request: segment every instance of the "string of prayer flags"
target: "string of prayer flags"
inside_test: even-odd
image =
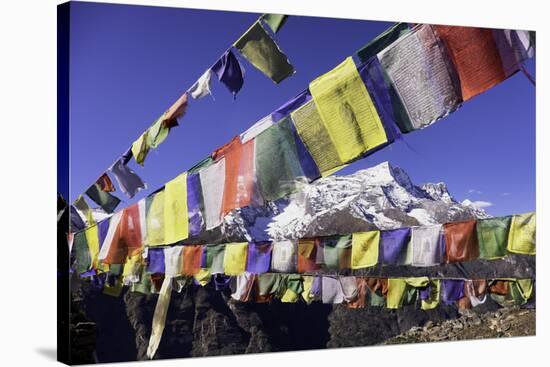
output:
[[[536,251],[536,214],[533,212],[513,216],[510,227],[507,248],[508,251],[513,253],[529,255],[535,255]]]
[[[191,96],[191,97],[195,99],[199,99],[211,94],[211,80],[213,72],[211,69],[207,69],[199,78],[189,89],[188,92]]]
[[[105,173],[104,172],[96,182],[99,186],[100,190],[106,192],[115,192],[116,190],[109,176]]]
[[[489,260],[503,258],[508,253],[506,248],[508,239],[508,235],[512,218],[511,216],[506,216],[504,217],[483,219],[477,221],[476,232],[477,230],[478,241],[480,254],[480,258]]]
[[[223,83],[229,90],[235,98],[237,93],[240,91],[244,82],[244,72],[241,65],[231,50],[227,50],[220,58],[211,69],[217,76],[219,81]]]
[[[121,191],[130,198],[134,197],[136,193],[143,189],[147,189],[147,185],[144,182],[132,169],[127,166],[127,163],[124,162],[124,158],[120,158],[110,169],[110,173],[115,177]]]
[[[260,21],[256,21],[234,44],[234,47],[239,50],[242,56],[250,62],[254,66],[270,78],[277,84],[294,73],[294,68],[289,62],[286,56],[267,32]]]
[[[445,240],[446,263],[469,261],[479,257],[479,248],[478,239],[476,231],[476,220],[470,220],[461,222],[447,223],[443,225]]]
[[[107,192],[103,191],[98,183],[93,183],[95,184],[88,188],[85,192],[88,196],[91,199],[103,209],[106,213],[112,213],[117,206],[120,202],[120,199]]]
[[[263,14],[261,18],[263,22],[269,26],[273,33],[277,33],[284,24],[286,21],[288,17],[287,15],[277,14]]]
[[[164,206],[164,230],[165,228],[164,241],[166,244],[170,244],[178,242],[188,238],[189,231],[188,226],[187,188],[187,172],[185,172],[174,179],[170,181],[165,185]]]
[[[317,78],[309,84],[309,88],[321,119],[341,162],[350,162],[368,151],[388,142],[385,131],[377,111],[352,58],[348,57],[345,61],[329,72]]]
[[[461,102],[460,96],[457,94],[456,77],[452,68],[449,64],[436,35],[430,25],[417,25],[408,33],[404,35],[380,52],[377,56],[389,80],[397,92],[403,104],[412,125],[414,129],[421,129],[433,123],[458,108]]]

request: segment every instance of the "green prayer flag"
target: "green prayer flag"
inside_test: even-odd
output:
[[[480,258],[489,260],[501,258],[507,255],[507,250],[506,248],[508,240],[508,236],[511,220],[511,216],[506,217],[492,218],[480,220],[477,221],[476,227],[478,239],[480,255]]]
[[[112,213],[117,206],[121,200],[107,192],[102,191],[99,185],[96,183],[90,187],[85,193],[107,213]]]
[[[371,291],[373,290],[368,289],[369,303],[370,306],[379,307],[384,307],[385,305],[385,299],[382,295],[376,294],[378,293]]]
[[[269,77],[277,84],[294,73],[294,68],[289,62],[286,55],[281,51],[273,39],[272,39],[258,20],[240,39],[235,42],[234,46],[240,51],[241,55],[249,61],[253,65]]]
[[[92,261],[87,241],[84,230],[79,232],[75,233],[72,247],[71,252],[73,256],[74,261],[74,270],[78,273],[76,274],[81,274],[87,271],[91,268]]]
[[[170,128],[164,123],[163,116],[159,117],[149,129],[146,139],[147,139],[147,145],[151,148],[156,148],[165,140],[168,135]]]
[[[345,235],[343,236],[339,236],[323,240],[323,256],[325,265],[328,270],[334,270],[345,269],[350,267],[352,236],[350,235]]]
[[[277,33],[284,24],[287,21],[285,20],[289,17],[287,15],[277,14],[264,14],[262,17],[263,21],[270,27],[273,32],[273,33]]]
[[[292,130],[290,117],[285,117],[284,119],[271,126],[256,137],[255,154],[256,169],[260,190],[264,199],[270,201],[278,199],[293,192],[297,191],[301,183],[307,183],[307,179],[301,167],[296,145],[294,134]]]

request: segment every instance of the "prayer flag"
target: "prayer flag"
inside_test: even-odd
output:
[[[98,256],[100,248],[99,247],[99,243],[98,228],[97,224],[87,228],[84,231],[90,254],[91,262],[91,267],[94,269],[98,269]]]
[[[443,279],[445,280],[441,280],[441,299],[442,303],[448,305],[453,303],[461,299],[464,295],[464,280]]]
[[[147,197],[146,225],[147,231],[146,244],[149,246],[156,246],[165,244],[165,225],[164,220],[165,191],[164,189],[151,196]]]
[[[424,288],[426,292],[425,293],[425,297],[420,297],[422,298],[421,305],[421,310],[428,310],[433,309],[437,307],[439,303],[441,291],[441,284],[440,280],[431,280],[429,284]]]
[[[86,194],[106,212],[111,214],[121,201],[121,200],[107,192],[102,191],[99,185],[96,183],[87,189]]]
[[[234,98],[241,88],[244,82],[244,74],[241,66],[239,62],[231,50],[226,51],[214,65],[211,70],[216,74],[218,78],[229,90],[233,94]]]
[[[255,243],[253,242],[248,245],[248,251],[247,260],[246,271],[253,274],[258,274],[268,272],[270,267],[271,259],[272,243]]]
[[[71,252],[74,263],[73,267],[78,274],[86,273],[92,266],[92,260],[91,253],[89,249],[87,241],[87,237],[85,231],[81,231],[74,234],[73,244]]]
[[[411,234],[412,262],[412,266],[429,266],[440,265],[442,258],[440,240],[442,227],[439,223],[438,225],[429,225],[416,227],[412,227]]]
[[[223,267],[224,265],[224,273],[227,275],[239,275],[245,272],[246,268],[247,257],[248,243],[244,242],[245,243],[235,243],[227,244],[225,248]]]
[[[183,261],[182,274],[187,275],[192,275],[190,276],[196,275],[199,271],[201,267],[201,261],[203,249],[203,245],[183,245]]]
[[[172,247],[168,247],[164,248],[165,276],[170,278],[178,276],[182,274],[182,258],[183,246],[174,246]]]
[[[410,234],[411,232],[410,228],[402,228],[400,229],[385,231],[381,231],[380,239],[381,243],[380,249],[382,250],[381,259],[382,257],[382,263],[386,265],[407,265],[407,256],[409,245]]]
[[[479,247],[476,230],[476,221],[474,220],[460,222],[448,223],[443,226],[445,239],[446,253],[446,263],[467,261],[477,259],[479,256]]]
[[[341,304],[344,300],[344,295],[341,283],[337,277],[323,276],[322,279],[322,293],[321,291],[322,299],[323,304]]]
[[[174,179],[166,183],[164,193],[164,230],[165,228],[164,240],[166,244],[171,244],[188,238],[188,219],[187,196],[187,172],[185,172]]]
[[[433,28],[444,45],[449,55],[458,76],[463,101],[466,101],[490,88],[506,79],[506,74],[503,68],[500,55],[491,29],[484,28],[453,26],[433,25]]]
[[[509,252],[521,254],[532,255],[536,255],[536,215],[534,212],[512,216],[507,248]]]
[[[108,192],[115,192],[116,190],[109,176],[105,173],[103,173],[100,178],[96,181],[101,191]]]
[[[147,273],[153,274],[158,273],[165,274],[165,253],[163,248],[157,248],[155,249],[148,249],[147,262],[148,266],[147,267]]]
[[[336,170],[344,167],[345,162],[341,161],[337,151],[327,129],[321,119],[314,101],[311,100],[300,107],[291,113],[291,118],[294,123],[295,128],[307,150],[315,162],[322,176],[325,177]]]
[[[207,231],[216,227],[217,227],[222,223],[223,217],[222,213],[223,199],[225,188],[225,158],[221,158],[220,160],[205,168],[199,171],[200,180],[204,201],[204,217]]]
[[[212,244],[213,245],[206,245],[206,268],[209,268],[212,274],[219,274],[224,273],[224,257],[226,244],[220,244],[216,245]]]
[[[173,127],[179,125],[177,120],[185,115],[188,104],[188,96],[186,91],[176,100],[162,116],[163,126],[169,129]]]
[[[291,273],[297,271],[297,241],[283,241],[273,242],[272,250],[272,254],[271,271],[276,272]]]
[[[352,252],[351,265],[352,269],[360,269],[375,266],[378,262],[379,253],[380,231],[370,231],[368,232],[360,232],[352,234]]]
[[[261,194],[265,200],[272,201],[283,197],[298,190],[301,186],[309,182],[309,181],[302,169],[296,145],[296,135],[291,127],[292,123],[290,118],[285,118],[276,124],[268,128],[256,137],[255,152],[255,161],[257,173],[257,177]]]
[[[312,272],[317,271],[321,269],[320,264],[316,263],[317,251],[319,251],[316,245],[316,240],[298,240],[298,253],[297,268],[299,273]]]
[[[148,136],[149,130],[146,130],[132,145],[131,151],[133,156],[137,163],[143,166],[145,160],[150,148],[148,141]]]
[[[461,100],[457,93],[456,78],[453,68],[448,63],[440,45],[430,25],[417,25],[408,33],[400,37],[377,55],[381,65],[400,98],[414,129],[421,129],[433,123],[458,108]]]
[[[121,158],[110,168],[110,172],[112,173],[116,180],[122,192],[131,198],[138,192],[143,189],[147,189],[147,186],[137,174],[130,168],[125,164],[123,158]]]
[[[111,237],[109,234],[110,228],[105,239],[109,242],[105,249],[102,248],[100,259],[106,264],[125,264],[127,257],[131,257],[139,254],[143,246],[142,223],[143,225],[142,211],[145,210],[143,200],[124,209],[121,214],[120,220],[113,220],[111,216],[111,223],[109,227],[113,226],[114,232]]]
[[[482,219],[477,221],[476,229],[480,252],[480,258],[489,260],[502,258],[508,254],[506,249],[511,220],[511,216],[506,216],[506,217]]]
[[[261,199],[257,193],[256,180],[256,174],[254,154],[255,150],[255,140],[252,140],[242,145],[238,136],[231,140],[231,142],[220,148],[214,154],[215,159],[223,156],[225,159],[225,179],[223,197],[223,214],[225,215],[234,209],[244,207],[252,204],[261,205]],[[219,182],[216,182],[217,188],[219,191]]]
[[[199,99],[211,94],[210,86],[212,74],[213,73],[211,69],[207,69],[201,76],[191,87],[188,92],[194,99]]]
[[[266,31],[261,23],[258,21],[253,24],[242,37],[234,43],[234,47],[238,49],[243,57],[247,59],[250,63],[276,83],[279,83],[294,73],[294,68],[289,62],[287,57],[281,50],[275,42]]]
[[[388,142],[386,134],[378,113],[352,58],[348,57],[345,61],[329,72],[311,82],[309,88],[322,121],[342,163],[348,163],[366,152]]]

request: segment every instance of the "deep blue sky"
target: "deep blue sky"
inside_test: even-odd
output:
[[[83,191],[184,91],[257,19],[258,14],[87,3],[72,3],[70,64],[71,168],[70,200]],[[406,170],[416,184],[445,181],[455,198],[487,201],[493,205],[485,209],[494,216],[535,210],[535,89],[522,74],[517,74],[503,83],[464,104],[461,109],[427,129],[405,135],[408,145],[398,142],[342,170],[338,174],[347,174],[387,161]],[[190,104],[187,114],[159,148],[150,152],[144,168],[132,166],[149,185],[149,189],[130,200],[118,192],[125,206],[137,200],[187,169],[305,88],[311,80],[331,69],[388,27],[392,23],[293,16],[277,35],[277,41],[298,72],[278,86],[246,62],[245,84],[235,101],[224,86],[213,80],[212,88],[215,101],[208,97]],[[528,70],[534,73],[534,60],[527,62]]]

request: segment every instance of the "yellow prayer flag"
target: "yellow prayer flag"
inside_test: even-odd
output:
[[[314,300],[314,296],[311,294],[312,284],[313,286],[314,277],[305,275],[305,276],[301,277],[303,278],[303,290],[301,294],[303,299],[309,304]]]
[[[188,236],[188,218],[187,195],[187,171],[165,184],[164,217],[164,240],[166,244],[171,244],[186,239]]]
[[[401,307],[403,303],[405,292],[407,287],[407,283],[405,279],[399,278],[388,278],[388,288],[386,304],[387,308],[393,309],[397,309]]]
[[[98,258],[100,247],[99,249],[98,225],[94,225],[89,227],[85,230],[85,236],[87,241],[90,254],[91,262],[91,267],[94,269],[98,269]]]
[[[286,289],[286,290],[284,294],[281,299],[281,302],[286,303],[294,303],[298,301],[299,297],[299,295],[294,292],[294,291],[290,289]]]
[[[153,246],[163,245],[165,243],[164,238],[165,228],[164,217],[165,191],[163,190],[156,193],[153,197],[149,198],[148,209],[146,215],[146,225],[147,229],[146,240],[146,245]]]
[[[351,263],[352,269],[359,269],[374,266],[378,263],[380,232],[378,231],[371,231],[367,232],[363,232],[353,233],[352,238],[352,258]]]
[[[139,254],[132,256],[127,257],[125,264],[124,264],[122,276],[125,277],[136,277],[140,275],[142,271],[143,260],[142,255],[140,252]]]
[[[416,288],[421,287],[427,286],[429,283],[429,278],[427,277],[410,277],[404,279],[407,284]]]
[[[211,278],[211,274],[210,269],[205,268],[201,268],[193,277],[200,285],[204,287],[205,286],[210,282]]]
[[[345,61],[327,73],[312,81],[309,87],[321,118],[335,147],[341,161],[346,163],[358,157],[362,154],[378,146],[387,142],[387,136],[377,111],[362,79],[352,58],[348,57]]]
[[[536,255],[536,213],[535,212],[518,215],[514,215],[511,222],[509,234],[507,248],[509,252],[530,255]]]
[[[148,131],[146,131],[133,143],[131,148],[133,156],[137,163],[143,166],[146,157],[149,151],[150,147],[148,144]]]
[[[241,275],[246,270],[246,266],[248,247],[248,242],[242,243],[233,243],[225,245],[224,262],[224,273],[227,275]]]

